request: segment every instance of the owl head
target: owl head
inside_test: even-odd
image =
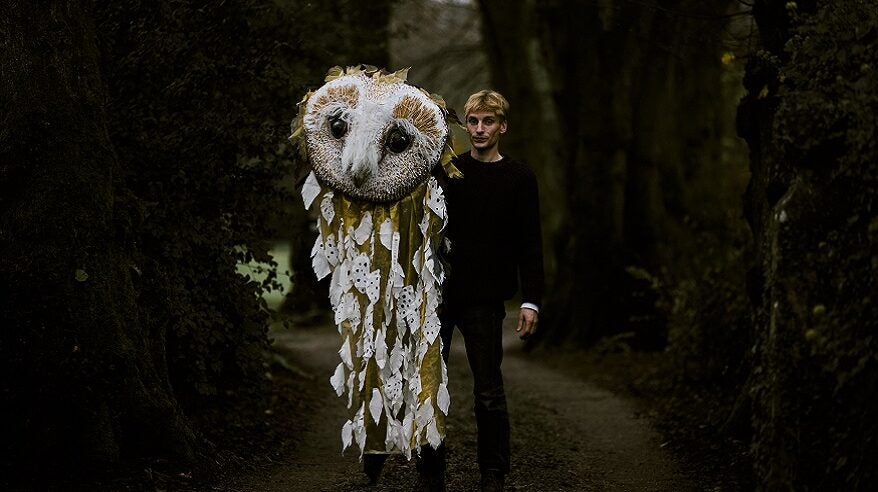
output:
[[[318,180],[328,187],[355,198],[373,202],[395,201],[409,194],[420,184],[428,179],[434,166],[441,163],[448,172],[453,151],[449,122],[457,121],[440,96],[432,95],[406,82],[407,70],[389,73],[365,65],[344,69],[337,67],[330,70],[325,84],[313,92],[309,92],[299,104],[298,118],[293,122],[292,140],[298,140]]]

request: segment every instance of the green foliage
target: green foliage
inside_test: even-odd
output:
[[[805,19],[787,43],[786,50],[791,57],[780,73],[782,105],[778,108],[776,138],[787,158],[801,163],[806,167],[823,168],[828,172],[827,179],[846,177],[858,178],[864,173],[874,179],[874,169],[869,168],[878,147],[874,138],[876,134],[875,109],[878,105],[878,73],[876,69],[876,18],[874,2],[864,2],[859,4],[837,5],[822,9],[815,15]],[[835,169],[826,169],[830,164]]]
[[[321,2],[257,0],[226,1],[122,0],[115,2],[52,2],[34,7],[20,2],[0,21],[5,129],[0,132],[3,272],[9,292],[4,292],[2,351],[3,479],[50,480],[53,473],[83,472],[149,456],[181,467],[210,449],[197,449],[196,433],[223,444],[223,453],[229,452],[227,435],[264,431],[265,420],[249,418],[264,409],[263,360],[268,341],[265,332],[269,310],[260,295],[279,285],[268,250],[270,243],[286,234],[288,209],[302,209],[300,198],[292,195],[292,161],[287,139],[298,101],[311,84],[319,84],[328,66],[365,61],[351,52],[354,37],[376,40],[369,48],[387,45],[379,26],[388,19],[375,14],[360,31],[344,0]],[[253,261],[270,269],[256,281],[238,273],[238,266]],[[241,407],[253,410],[250,414],[221,410]],[[259,426],[237,425],[246,419]]]
[[[308,12],[266,1],[222,2],[141,2],[133,0],[101,4],[97,11],[104,76],[110,97],[107,108],[111,137],[120,165],[116,206],[119,232],[134,253],[133,266],[141,315],[154,344],[165,345],[171,383],[179,397],[216,394],[223,387],[259,373],[268,311],[259,295],[278,286],[274,271],[259,283],[237,274],[236,265],[254,260],[270,263],[269,241],[283,233],[275,228],[284,222],[284,211],[297,201],[282,183],[292,171],[287,138],[297,99],[324,68],[309,66],[309,28],[294,29]]]
[[[762,149],[769,192],[774,189],[771,215],[760,230],[766,286],[761,327],[757,341],[758,364],[754,369],[753,395],[756,400],[754,451],[758,476],[771,488],[779,484],[823,490],[871,490],[878,481],[878,475],[869,460],[878,452],[878,425],[875,421],[876,405],[871,389],[878,383],[878,358],[876,354],[878,251],[876,200],[878,193],[878,123],[874,117],[878,112],[878,76],[873,69],[878,63],[878,7],[874,1],[851,2],[829,1],[814,9],[788,8],[790,35],[783,52],[762,58],[774,64],[776,77],[765,82],[777,111]]]
[[[733,396],[742,387],[746,376],[748,355],[752,345],[752,326],[751,307],[746,291],[746,272],[752,267],[747,239],[741,223],[729,221],[729,235],[701,230],[693,239],[695,248],[701,253],[690,257],[692,274],[676,283],[671,291],[669,354],[676,360],[677,376],[689,384],[714,386]]]

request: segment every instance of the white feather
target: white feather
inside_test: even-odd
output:
[[[442,442],[442,438],[437,428],[436,422],[435,420],[431,420],[427,427],[427,441],[433,448],[437,448]]]
[[[443,382],[439,387],[437,395],[437,401],[440,410],[443,414],[447,415],[449,410],[450,402],[450,398],[449,393],[447,389],[447,385]]]
[[[393,225],[389,217],[380,225],[380,242],[386,249],[390,250],[392,245]]]
[[[344,390],[344,383],[345,379],[344,372],[344,363],[342,362],[337,366],[335,371],[333,375],[330,379],[330,382],[333,388],[340,397]]]
[[[363,215],[361,219],[360,223],[354,232],[354,237],[357,244],[361,245],[368,239],[369,239],[372,232],[372,227],[373,225],[371,213],[367,210]]]
[[[380,392],[379,388],[373,388],[369,407],[369,411],[372,418],[376,425],[378,424],[384,407],[383,404],[383,399]]]
[[[310,209],[312,203],[321,190],[320,186],[313,171],[309,173],[309,174],[302,188],[301,192],[305,209]]]
[[[335,216],[335,211],[333,203],[333,192],[329,192],[325,194],[320,206],[322,215],[327,224],[331,224]]]
[[[353,369],[353,363],[351,353],[351,346],[350,341],[348,337],[346,337],[339,351],[339,354],[343,363],[350,369]]]
[[[348,448],[351,444],[352,440],[353,428],[353,423],[351,420],[347,420],[343,426],[342,431],[342,442],[343,446],[342,448],[342,452]]]

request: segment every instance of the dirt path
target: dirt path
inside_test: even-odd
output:
[[[507,491],[610,490],[643,491],[683,491],[696,489],[660,445],[659,437],[645,420],[636,418],[632,403],[592,385],[545,368],[522,352],[511,325],[514,320],[507,318],[506,354],[503,365],[512,429],[512,470],[507,481]],[[299,366],[315,376],[314,382],[301,397],[313,399],[313,407],[306,421],[297,422],[290,432],[297,433],[297,444],[290,463],[280,464],[269,473],[246,477],[234,490],[273,491],[410,491],[416,478],[414,464],[400,457],[390,457],[378,486],[369,487],[355,453],[350,448],[344,457],[341,453],[340,428],[347,416],[343,402],[330,389],[328,379],[337,363],[338,336],[332,327],[281,332],[275,335],[276,344],[284,351],[288,351]],[[479,475],[475,460],[476,436],[472,408],[471,381],[461,338],[456,333],[449,365],[452,405],[448,422],[448,464],[447,483],[449,491],[477,490]]]

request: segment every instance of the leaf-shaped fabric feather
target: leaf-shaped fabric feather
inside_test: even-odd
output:
[[[340,324],[344,322],[349,322],[353,331],[356,331],[361,321],[359,303],[353,293],[349,292],[342,296],[342,298],[335,310],[335,320],[336,324]]]
[[[381,274],[380,270],[375,270],[367,275],[365,279],[365,292],[371,304],[373,304],[378,301],[380,293],[380,284]]]
[[[353,424],[351,420],[347,420],[343,426],[341,435],[342,437],[342,451],[346,450],[350,445],[352,441],[353,435]]]
[[[441,412],[447,416],[450,404],[450,397],[449,393],[447,389],[447,384],[441,383],[439,387],[437,394],[437,403]]]
[[[417,360],[423,360],[429,349],[430,345],[426,338],[427,337],[423,337],[418,344],[417,349]]]
[[[423,251],[418,251],[412,256],[411,264],[416,272],[420,272],[422,268],[423,256]]]
[[[330,265],[326,258],[323,248],[323,243],[319,236],[312,250],[312,268],[318,280],[322,279],[328,275],[331,270]]]
[[[305,209],[310,209],[314,200],[321,190],[320,186],[313,171],[311,171],[303,185],[301,192]]]
[[[330,193],[325,194],[320,206],[322,216],[327,224],[331,224],[335,216],[335,210],[333,204],[333,192],[328,192]]]
[[[360,253],[355,241],[352,235],[340,233],[342,238],[339,242],[339,246],[340,250],[339,254],[342,255],[344,261],[352,262]]]
[[[422,387],[420,375],[416,372],[409,376],[409,392],[413,399],[413,402],[416,402],[421,392]]]
[[[415,416],[415,422],[418,429],[424,429],[431,420],[433,420],[434,410],[431,397],[427,397],[419,407]]]
[[[402,398],[403,380],[401,374],[395,373],[384,381],[384,392],[386,399],[390,402],[390,406],[394,414],[397,413],[402,402]]]
[[[435,448],[441,444],[442,438],[437,428],[436,420],[431,420],[427,426],[427,440],[429,444]]]
[[[380,242],[386,249],[390,250],[392,243],[393,229],[393,225],[391,219],[387,218],[382,223],[380,227]]]
[[[372,233],[372,218],[371,213],[367,211],[363,215],[359,224],[353,235],[357,244],[361,245],[365,243],[367,239],[369,239]]]
[[[374,305],[371,304],[366,307],[366,311],[363,317],[363,328],[365,331],[363,335],[364,337],[368,337],[370,333],[374,332]]]
[[[368,359],[372,358],[375,352],[375,342],[374,337],[375,333],[374,330],[364,330],[363,336],[361,338],[361,353],[360,357],[364,359]]]
[[[442,189],[440,188],[436,179],[431,177],[428,187],[428,207],[439,217],[445,220],[446,214],[446,207]]]
[[[362,253],[355,258],[351,267],[350,275],[355,287],[362,293],[365,293],[367,282],[367,277],[370,272],[370,261],[368,255],[364,253]]]
[[[347,306],[348,300],[352,295],[351,293],[344,293],[338,303],[334,308],[334,321],[337,326],[341,329],[341,324],[348,319],[349,309]]]
[[[333,266],[337,265],[339,261],[339,253],[336,242],[334,236],[331,235],[326,238],[323,248],[323,251],[329,264]]]
[[[421,333],[420,331],[422,327],[421,323],[422,319],[418,310],[416,309],[407,313],[405,316],[406,325],[412,330],[416,332],[420,335]],[[416,303],[416,307],[420,307],[420,303]]]
[[[356,371],[351,371],[347,379],[346,386],[348,391],[347,392],[348,397],[347,408],[351,408],[353,404],[353,397],[354,393],[355,393],[353,389],[356,383],[357,379],[357,375]]]
[[[391,266],[397,265],[399,262],[399,250],[401,241],[401,237],[399,231],[394,231],[391,235]]]
[[[406,442],[406,446],[404,449],[407,458],[410,459],[411,457],[412,446],[410,445],[413,433],[413,428],[414,416],[412,412],[407,411],[402,422],[402,426],[401,433]]]
[[[360,449],[360,454],[361,456],[365,447],[366,433],[364,418],[364,403],[357,412],[353,420],[354,426],[354,433],[356,441]]]
[[[347,268],[334,268],[329,288],[329,296],[331,304],[335,309],[341,301],[343,295],[349,291],[352,284],[349,278]]]
[[[407,80],[408,73],[411,67],[406,67],[408,68],[401,69],[393,73],[393,75],[403,81]]]
[[[436,278],[434,272],[434,258],[428,249],[425,253],[425,257],[423,267],[420,274],[426,290],[431,291],[436,285]]]
[[[423,328],[423,332],[428,344],[433,344],[439,334],[440,330],[440,322],[438,316],[431,316],[425,320]]]
[[[401,434],[402,426],[400,422],[388,415],[385,440],[385,450],[389,452],[396,448],[401,448]]]
[[[351,355],[350,338],[346,337],[339,351],[339,354],[343,363],[351,370],[353,369],[353,361]]]
[[[397,339],[394,344],[393,348],[391,350],[389,360],[389,367],[395,372],[399,372],[403,362],[404,357],[403,348],[403,344],[401,339]]]
[[[376,334],[375,341],[375,354],[374,358],[377,365],[380,369],[384,368],[387,361],[387,348],[385,340],[385,334],[383,330],[379,329]]]
[[[339,363],[333,375],[330,379],[330,382],[339,397],[344,392],[345,380],[344,367],[344,363]]]
[[[327,82],[334,80],[344,75],[344,70],[339,66],[335,66],[330,68],[325,77],[324,81]]]
[[[419,228],[422,234],[425,238],[428,237],[428,233],[431,223],[429,214],[425,214],[419,223]]]
[[[373,388],[372,391],[370,404],[369,408],[371,416],[376,425],[378,424],[384,407],[383,404],[383,398],[378,388]]]
[[[441,294],[437,287],[427,292],[426,293],[427,313],[436,313],[440,302],[440,298]]]
[[[401,266],[398,262],[392,262],[391,267],[390,279],[392,286],[392,291],[395,292],[402,288],[403,288],[405,280],[404,276],[404,272]]]
[[[362,368],[364,369],[359,373],[358,379],[359,383],[358,387],[358,391],[362,394],[363,389],[366,381],[366,368]]]

